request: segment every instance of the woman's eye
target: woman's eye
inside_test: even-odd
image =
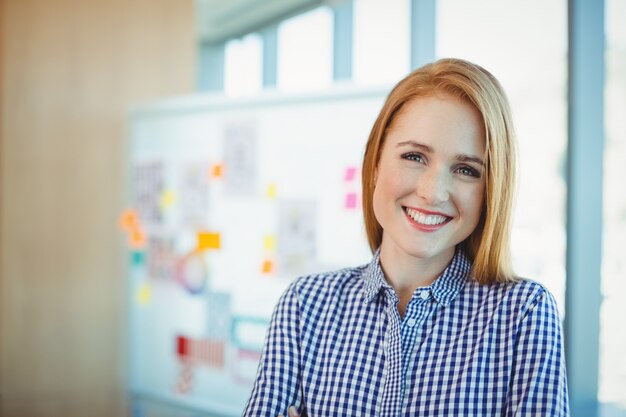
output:
[[[465,167],[461,167],[457,170],[460,174],[473,177],[480,178],[480,173],[475,169],[470,167],[464,166]]]
[[[410,152],[412,153],[406,153],[401,156],[404,160],[405,159],[413,161],[422,162],[424,161],[423,155],[416,153]]]

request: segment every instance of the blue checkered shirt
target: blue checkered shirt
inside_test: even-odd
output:
[[[439,278],[428,287],[418,288],[407,306],[404,317],[400,317],[397,307],[398,297],[384,278],[377,252],[370,264],[325,274],[302,277],[293,282],[281,297],[274,311],[254,386],[243,415],[275,417],[279,414],[287,415],[287,408],[294,404],[302,415],[315,416],[569,416],[569,409],[560,322],[554,297],[540,284],[526,279],[516,283],[481,285],[470,277],[471,264],[461,251],[457,250],[452,261]]]

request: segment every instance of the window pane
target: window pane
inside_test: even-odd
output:
[[[280,24],[278,30],[278,57],[277,80],[278,88],[282,90],[293,91],[313,90],[329,86],[332,81],[333,21],[332,10],[328,7],[321,7],[287,20]]]
[[[227,42],[225,50],[225,75],[224,86],[225,94],[236,97],[246,95],[251,95],[259,92],[262,86],[261,75],[261,62],[262,42],[260,36],[256,34],[251,34],[239,39],[235,39]]]
[[[354,52],[353,78],[355,82],[362,84],[394,84],[406,75],[411,67],[409,62],[410,54],[410,0],[354,0],[354,40],[353,44]]]
[[[606,52],[605,121],[604,214],[602,280],[602,291],[603,301],[601,311],[600,338],[600,376],[599,397],[602,402],[618,403],[622,407],[626,408],[626,335],[623,324],[626,313],[626,194],[622,175],[626,158],[626,119],[624,115],[626,107],[626,26],[623,21],[626,14],[626,2],[619,0],[606,0]]]
[[[511,101],[519,143],[519,184],[513,234],[513,252],[515,269],[518,274],[544,283],[554,293],[563,314],[565,275],[565,208],[566,186],[564,173],[566,141],[566,2],[537,0],[517,1],[489,0],[439,0],[437,14],[437,56],[442,57],[455,57],[467,59],[485,67],[501,81]]]

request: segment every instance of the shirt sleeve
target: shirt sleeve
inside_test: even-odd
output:
[[[275,417],[279,414],[287,416],[287,408],[292,405],[301,408],[299,323],[299,304],[294,282],[280,298],[274,310],[266,339],[252,392],[243,413],[244,417],[254,416]]]
[[[532,302],[522,319],[518,328],[514,353],[512,374],[506,416],[532,416],[569,417],[569,409],[565,363],[564,359],[561,326],[556,303],[553,296],[543,288]]]

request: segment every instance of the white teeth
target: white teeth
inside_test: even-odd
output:
[[[446,216],[438,215],[427,215],[415,210],[408,208],[404,209],[410,217],[418,223],[425,225],[437,225],[443,223],[448,219]]]

